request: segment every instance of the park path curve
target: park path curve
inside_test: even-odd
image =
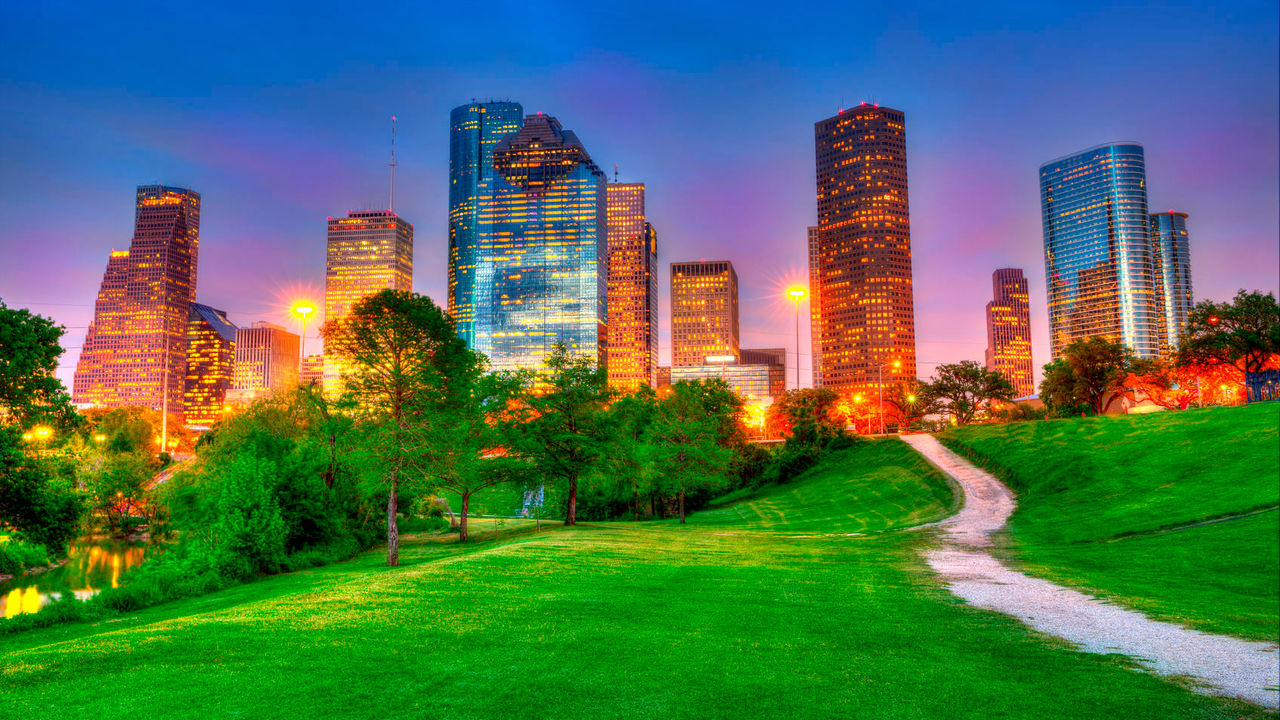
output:
[[[1136,611],[1109,604],[1089,595],[1009,569],[982,548],[990,547],[989,534],[1001,529],[1016,506],[1013,493],[996,478],[972,465],[929,435],[908,435],[901,438],[959,484],[965,496],[961,512],[937,524],[942,531],[942,545],[926,552],[925,559],[952,592],[972,605],[1010,615],[1036,630],[1065,639],[1084,652],[1125,655],[1158,674],[1189,677],[1206,692],[1239,698],[1274,709],[1280,699],[1280,648],[1273,644],[1211,634],[1152,619]]]

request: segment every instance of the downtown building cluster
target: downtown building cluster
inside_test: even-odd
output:
[[[647,215],[644,183],[609,181],[577,135],[548,114],[526,114],[517,102],[473,102],[452,110],[449,128],[448,311],[468,346],[487,357],[493,370],[539,369],[556,346],[605,366],[610,385],[623,391],[719,377],[751,404],[768,404],[786,389],[786,348],[741,348],[737,273],[731,259],[671,262],[671,366],[658,367],[658,233]],[[73,398],[81,406],[149,405],[197,427],[213,425],[227,409],[301,383],[338,389],[343,368],[320,355],[304,355],[304,337],[267,322],[238,328],[222,310],[196,302],[201,197],[191,189],[153,185],[137,188],[134,235],[128,250],[112,251],[74,378]],[[813,386],[851,393],[877,393],[917,377],[905,114],[867,103],[814,123],[817,224],[807,229]],[[1122,342],[1140,357],[1168,356],[1185,326],[1192,302],[1186,213],[1148,213],[1144,150],[1137,143],[1114,143],[1053,160],[1040,168],[1052,357],[1074,340],[1100,336]],[[361,299],[383,289],[412,290],[414,227],[389,207],[328,218],[323,322],[341,319]],[[986,305],[988,367],[1007,377],[1019,398],[1034,394],[1029,285],[1020,268],[1000,268],[992,273],[993,298]]]

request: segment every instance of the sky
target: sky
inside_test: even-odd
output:
[[[286,308],[295,299],[323,300],[326,217],[387,205],[390,117],[398,116],[396,210],[415,227],[415,291],[446,303],[449,109],[474,99],[513,99],[574,129],[598,165],[624,182],[646,182],[648,217],[659,233],[662,362],[669,358],[669,262],[704,258],[732,260],[739,275],[742,345],[795,349],[795,319],[784,289],[807,281],[806,227],[816,221],[813,123],[863,101],[901,109],[906,115],[918,368],[926,379],[938,363],[982,359],[992,270],[1022,267],[1030,283],[1034,364],[1049,361],[1038,167],[1048,160],[1105,142],[1130,139],[1146,146],[1150,209],[1188,212],[1195,297],[1223,301],[1242,288],[1280,293],[1280,53],[1276,2],[1097,3],[765,3],[745,1],[731,4],[502,2],[437,4],[5,3],[0,17],[0,300],[53,318],[67,328],[59,374],[68,387],[109,253],[130,244],[135,186],[157,182],[194,188],[203,198],[197,300],[227,311],[234,323],[293,323]],[[801,305],[801,385],[811,384],[806,306]],[[318,335],[308,326],[308,352],[319,351]]]

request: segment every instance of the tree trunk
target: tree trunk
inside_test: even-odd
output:
[[[387,560],[387,566],[398,566],[398,527],[397,523],[398,503],[398,479],[393,475],[387,508],[388,541]]]
[[[461,513],[460,517],[459,532],[460,542],[466,543],[468,540],[467,520],[468,516],[470,493],[462,493]]]
[[[576,507],[578,483],[576,477],[569,482],[569,493],[567,507],[566,518],[564,524],[568,526],[576,525]]]
[[[684,525],[686,516],[685,511],[685,492],[682,488],[679,493],[679,503],[680,523]]]

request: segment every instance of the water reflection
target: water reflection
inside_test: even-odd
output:
[[[69,561],[60,567],[41,574],[17,578],[0,584],[0,616],[11,618],[19,614],[36,612],[57,593],[70,592],[82,600],[107,587],[118,587],[122,574],[142,563],[144,557],[151,549],[149,545],[105,540],[83,540],[72,544],[69,549]]]

